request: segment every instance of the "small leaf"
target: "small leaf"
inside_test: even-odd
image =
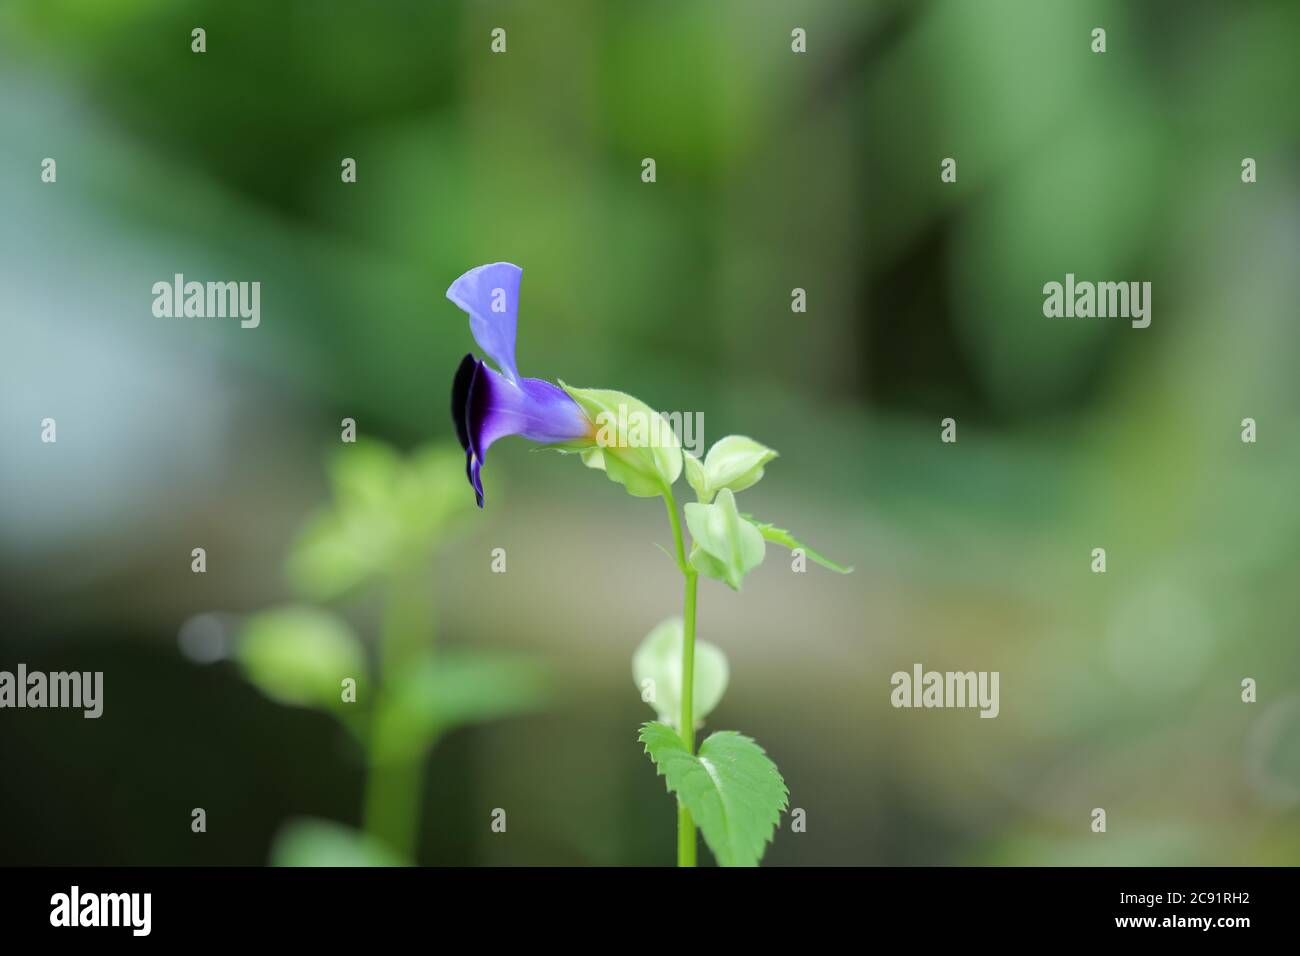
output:
[[[392,504],[401,528],[407,553],[422,553],[446,537],[459,520],[475,514],[472,496],[464,494],[465,478],[465,454],[455,445],[429,445],[415,450],[405,458],[397,479],[395,496]]]
[[[332,821],[309,818],[294,819],[283,826],[274,839],[270,854],[270,865],[280,867],[359,867],[404,866],[405,862],[386,847],[363,833]]]
[[[573,388],[560,381],[562,386],[596,425],[597,456],[590,448],[583,453],[584,463],[593,468],[603,468],[610,480],[623,484],[629,494],[639,497],[658,497],[678,479],[682,469],[682,456],[679,439],[667,419],[633,396],[611,390]]]
[[[727,581],[728,569],[724,563],[700,548],[699,544],[693,544],[688,557],[690,565],[703,576],[716,580]]]
[[[535,662],[521,657],[473,652],[427,653],[402,671],[388,685],[376,708],[373,738],[376,757],[386,760],[419,753],[438,735],[459,726],[511,716],[536,709],[546,697],[545,673]]]
[[[705,502],[711,501],[713,496],[726,487],[736,494],[754,485],[764,476],[764,465],[778,456],[777,452],[746,436],[730,435],[717,441],[707,453],[703,466],[706,478],[706,495],[700,499]]]
[[[655,710],[660,720],[675,727],[679,725],[682,694],[682,654],[684,635],[682,618],[666,619],[650,632],[637,649],[632,660],[634,681],[639,690],[643,689],[647,680],[653,681],[654,701],[647,701]],[[727,686],[729,673],[727,661],[722,651],[711,643],[697,640],[695,644],[693,676],[693,716],[698,725],[720,702]]]
[[[644,723],[639,738],[660,774],[665,776],[668,790],[676,794],[691,815],[720,866],[757,866],[788,802],[788,791],[776,766],[751,738],[732,731],[716,731],[702,743],[697,756],[689,753],[677,731],[661,722]]]
[[[331,510],[317,514],[310,520],[296,541],[288,558],[287,569],[288,578],[294,589],[304,596],[320,600],[327,600],[350,591],[379,572],[383,565],[386,548],[383,537],[377,528],[367,528],[362,520]]]
[[[383,509],[391,495],[402,466],[401,458],[393,448],[378,441],[363,441],[340,448],[332,456],[328,467],[335,505],[342,508],[366,511]]]
[[[753,520],[752,516],[748,515],[741,516],[756,528],[764,539],[773,541],[791,549],[802,549],[808,558],[828,569],[841,574],[847,574],[852,572],[854,568],[841,565],[822,555],[810,547],[797,540],[787,531],[776,527],[769,523],[761,523]]]
[[[739,591],[744,575],[763,562],[765,547],[763,536],[753,524],[742,519],[737,511],[733,493],[730,489],[723,489],[713,504],[689,503],[684,507],[685,516],[694,544],[691,562],[702,575],[724,581],[735,590]]]
[[[696,494],[698,500],[703,503],[709,503],[712,499],[712,494],[709,489],[707,475],[701,461],[689,452],[683,452],[684,471],[688,482]]]
[[[349,706],[342,702],[342,680],[350,677],[363,684],[366,674],[366,665],[361,645],[347,625],[333,614],[306,606],[291,606],[258,613],[248,618],[243,625],[235,654],[249,680],[272,699],[285,704],[322,707],[333,710]]]
[[[290,582],[302,595],[317,600],[329,600],[423,556],[452,529],[456,521],[473,512],[467,496],[460,493],[464,484],[464,455],[455,449],[432,445],[405,458],[379,442],[365,442],[342,447],[333,457],[330,466],[333,502],[310,520],[291,551],[287,569]]]

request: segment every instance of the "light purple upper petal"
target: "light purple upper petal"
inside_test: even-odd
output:
[[[494,361],[506,378],[515,383],[519,381],[515,356],[519,288],[522,271],[520,267],[508,262],[498,262],[475,268],[463,274],[447,290],[447,297],[469,315],[472,334],[483,352]]]

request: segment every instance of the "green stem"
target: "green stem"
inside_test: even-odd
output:
[[[696,600],[698,575],[693,571],[686,576],[684,604],[684,634],[682,659],[681,735],[688,751],[694,753],[693,679],[694,665]]]
[[[681,735],[688,752],[694,753],[693,681],[694,661],[696,596],[698,576],[693,569],[685,577],[684,620],[682,664]],[[690,812],[679,804],[678,867],[694,867],[696,863],[696,831]]]
[[[687,560],[684,543],[684,539],[680,520],[674,498],[670,488],[665,487],[663,496],[674,535],[676,558],[679,568],[685,578],[694,572]]]
[[[383,735],[389,732],[384,717],[385,695],[391,683],[431,639],[433,628],[433,608],[420,574],[398,569],[389,581],[379,652],[378,680],[368,735],[368,767],[364,811],[365,832],[409,860],[414,859],[421,817],[420,798],[425,750],[388,752]]]
[[[682,685],[679,731],[688,753],[694,753],[694,725],[693,702],[695,633],[696,605],[698,574],[687,560],[681,524],[676,505],[670,489],[665,488],[664,498],[673,530],[678,564],[685,580],[683,620]],[[677,858],[679,867],[694,867],[696,863],[696,830],[691,814],[679,801],[678,814],[678,837]]]
[[[366,832],[373,838],[381,842],[407,860],[413,860],[418,834],[422,761],[419,755],[412,757],[380,757],[372,741],[365,798],[364,819]]]

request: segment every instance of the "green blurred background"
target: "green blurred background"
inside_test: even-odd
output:
[[[436,2],[7,0],[0,8],[0,574],[0,668],[104,670],[105,714],[0,711],[0,863],[265,863],[284,823],[305,816],[361,825],[365,754],[335,715],[272,701],[227,657],[247,616],[297,600],[284,570],[303,526],[330,501],[328,469],[346,415],[366,437],[406,450],[455,439],[447,411],[451,375],[472,339],[443,290],[466,268],[503,258],[523,266],[519,363],[523,374],[627,391],[662,409],[703,412],[706,440],[748,433],[782,452],[744,504],[857,570],[795,574],[775,547],[741,594],[702,582],[699,633],[730,656],[732,685],[709,725],[753,734],[781,767],[808,831],[779,830],[768,864],[1277,864],[1300,860],[1300,504],[1297,500],[1300,254],[1300,7],[1293,3],[1147,2]],[[454,729],[422,764],[416,859],[425,864],[669,864],[674,858],[674,807],[634,737],[651,712],[638,698],[628,662],[635,645],[681,601],[662,507],[515,438],[494,447],[484,474],[490,503],[417,566],[441,648],[523,654],[548,670],[551,696],[538,712]],[[1001,715],[891,709],[889,675],[913,666],[1001,671]],[[1153,324],[1043,318],[1041,286],[1070,272],[1083,279],[1152,281]],[[226,320],[153,318],[151,285],[174,274],[262,283],[261,328]],[[331,606],[370,645],[383,628],[377,599],[364,590]],[[1091,548],[1108,548],[1108,574],[1089,573]],[[57,445],[38,442],[43,417],[58,419]],[[940,444],[940,419],[958,420],[958,444]],[[1091,808],[1107,808],[1109,833],[1089,832]],[[207,548],[208,573],[190,573],[190,549]],[[940,183],[941,158],[958,159],[958,182]],[[1241,183],[1241,158],[1258,160],[1259,183]],[[507,29],[508,53],[489,53],[492,28]],[[1258,444],[1239,441],[1244,416],[1258,420]],[[340,183],[341,158],[357,159],[358,182]],[[1108,29],[1108,52],[1089,51],[1093,27]],[[45,156],[58,160],[58,184],[39,181]],[[1239,701],[1246,676],[1259,681],[1259,703]],[[206,808],[208,833],[191,833],[191,808]],[[193,27],[207,29],[207,53],[189,52]],[[792,28],[807,30],[808,53],[791,53]],[[508,574],[490,572],[495,547],[507,549]],[[640,181],[642,157],[657,160],[657,183]],[[791,313],[794,287],[807,289],[808,313]],[[490,831],[492,809],[508,811],[508,832]]]

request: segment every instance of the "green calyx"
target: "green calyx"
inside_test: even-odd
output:
[[[644,403],[625,393],[612,390],[574,388],[560,381],[561,387],[576,401],[595,425],[595,445],[580,452],[584,464],[591,468],[604,471],[610,480],[623,485],[629,494],[638,497],[656,497],[664,494],[680,476],[683,467],[680,441],[667,419]]]
[[[756,484],[764,476],[764,466],[779,455],[776,451],[746,436],[729,435],[716,442],[702,461],[686,452],[685,467],[688,482],[695,492],[699,502],[709,504],[718,492],[725,489],[738,493]]]
[[[733,590],[740,590],[744,576],[762,562],[765,551],[764,539],[758,529],[739,515],[732,490],[725,488],[717,494],[714,504],[690,503],[684,507],[687,524],[694,542],[690,560],[693,567],[702,575],[726,582]]]

